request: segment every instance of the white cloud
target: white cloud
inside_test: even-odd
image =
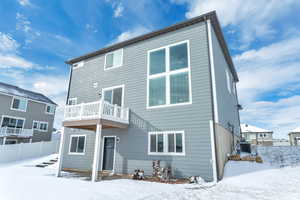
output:
[[[22,6],[30,6],[31,4],[29,0],[18,0],[19,4]]]
[[[187,18],[191,18],[211,11],[216,10],[220,21],[223,26],[233,25],[238,27],[241,34],[241,38],[240,38],[242,42],[248,44],[253,41],[258,37],[264,37],[264,38],[272,36],[276,32],[272,25],[277,19],[283,16],[283,14],[288,14],[294,9],[299,8],[300,4],[300,0],[287,0],[283,1],[273,0],[242,0],[221,0],[172,0],[172,2],[180,4],[187,3],[188,9],[186,16]]]
[[[19,45],[16,40],[13,39],[10,35],[6,34],[0,32],[0,52],[14,52],[18,49]]]
[[[28,69],[33,67],[34,65],[32,62],[28,61],[20,56],[18,54],[18,49],[20,45],[19,45],[17,41],[13,39],[10,35],[0,32],[0,68],[17,68]]]
[[[140,27],[137,27],[131,30],[126,31],[120,34],[115,41],[117,44],[117,42],[121,42],[132,38],[135,37],[139,36],[146,33],[150,31],[150,30],[144,27],[138,26]]]
[[[19,13],[16,13],[16,19],[17,21],[16,26],[16,30],[20,30],[25,32],[26,33],[30,32],[31,30],[31,26],[30,28],[31,23],[25,16]]]
[[[235,65],[238,66],[238,71],[240,82],[238,85],[238,89],[239,99],[244,108],[241,112],[241,118],[242,122],[250,123],[261,125],[265,128],[274,130],[277,137],[287,137],[287,133],[292,129],[300,125],[300,97],[296,91],[300,91],[299,76],[300,78],[300,37],[293,37],[256,49],[252,49],[234,57]],[[273,95],[277,101],[268,100],[262,101],[264,95]]]
[[[114,13],[114,17],[117,17],[115,18],[120,17],[123,15],[124,8],[122,4],[123,3],[119,3],[115,8]]]

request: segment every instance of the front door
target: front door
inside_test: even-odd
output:
[[[102,170],[107,170],[112,171],[114,166],[115,142],[115,137],[104,137],[103,155],[103,163]]]

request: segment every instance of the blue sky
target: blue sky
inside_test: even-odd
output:
[[[0,77],[0,81],[13,84],[48,95],[61,105],[57,112],[56,127],[60,126],[62,107],[65,101],[69,68],[64,64],[65,60],[99,49],[110,44],[128,39],[199,15],[212,10],[216,10],[240,78],[238,86],[239,99],[244,108],[240,115],[243,122],[274,130],[276,137],[285,137],[288,131],[300,126],[300,19],[298,15],[300,11],[300,0],[287,0],[283,1],[271,0],[160,0],[88,0],[84,1],[76,0],[53,0],[49,1],[39,0],[1,0],[0,5]]]

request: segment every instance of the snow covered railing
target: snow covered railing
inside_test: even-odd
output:
[[[122,107],[115,104],[115,105],[109,103],[102,100],[88,103],[84,103],[76,105],[68,105],[65,107],[64,120],[67,121],[81,120],[94,119],[104,119],[128,124],[129,122],[129,108]]]
[[[29,137],[33,136],[33,129],[27,129],[19,128],[7,127],[4,127],[0,128],[0,136],[16,136]]]

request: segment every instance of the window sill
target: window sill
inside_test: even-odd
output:
[[[177,106],[190,105],[193,103],[191,102],[186,102],[184,103],[171,104],[165,105],[151,106],[147,106],[147,110],[155,109],[158,108],[173,107]]]
[[[108,68],[107,69],[104,65],[104,71],[108,71],[111,70],[122,67],[124,65],[118,65],[120,66],[115,66]]]
[[[185,156],[185,153],[162,153],[164,152],[160,153],[154,153],[148,152],[148,155],[151,156]]]
[[[85,155],[85,153],[73,153],[69,152],[68,155]]]
[[[26,112],[27,109],[25,110],[18,109],[12,108],[11,109],[11,110],[16,111]]]

